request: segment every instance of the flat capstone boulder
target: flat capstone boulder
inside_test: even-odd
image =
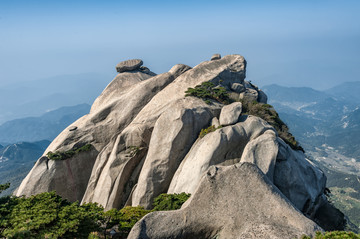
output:
[[[137,69],[141,67],[143,65],[143,61],[140,59],[133,59],[129,60],[123,61],[116,65],[116,71],[120,73],[128,71],[132,71]]]
[[[211,61],[214,60],[216,60],[221,59],[221,55],[219,54],[215,54],[211,57]]]

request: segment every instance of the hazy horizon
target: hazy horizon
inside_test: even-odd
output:
[[[306,86],[321,90],[327,89],[343,82],[359,80],[360,26],[360,1],[303,1],[299,2],[287,1],[202,1],[193,2],[185,0],[180,3],[162,1],[138,1],[134,3],[119,1],[63,1],[59,2],[37,1],[3,0],[0,4],[0,86],[6,85],[16,82],[31,81],[63,75],[83,74],[91,72],[115,76],[115,65],[120,61],[133,58],[142,58],[145,65],[158,74],[167,71],[175,64],[180,63],[194,66],[210,58],[213,53],[243,55],[248,61],[247,79],[258,85],[278,84],[285,86]]]

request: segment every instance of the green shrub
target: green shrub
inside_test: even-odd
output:
[[[78,153],[90,151],[93,147],[91,144],[86,144],[86,145],[79,147],[74,147],[73,149],[63,152],[57,151],[54,153],[50,151],[47,153],[47,157],[52,160],[65,160],[72,157]]]
[[[212,99],[224,104],[229,104],[231,100],[230,101],[229,95],[224,87],[221,87],[215,86],[215,84],[211,82],[204,82],[200,85],[195,86],[195,88],[188,88],[187,92],[186,90],[185,92],[185,96],[194,96],[203,99],[207,104],[211,104],[211,99]]]
[[[329,232],[320,233],[322,232],[316,232],[316,236],[312,238],[314,239],[360,239],[360,235],[352,232],[346,231],[333,231]],[[301,239],[313,239],[309,236],[302,236]]]
[[[251,101],[244,99],[242,101],[241,99],[242,105],[242,113],[245,114],[253,115],[261,118],[268,122],[269,124],[275,128],[278,133],[279,137],[283,139],[292,149],[296,150],[300,150],[304,152],[303,148],[301,147],[290,132],[286,124],[280,119],[278,114],[272,106],[268,104],[260,103],[256,101]]]
[[[88,203],[80,206],[78,202],[72,203],[60,197],[54,192],[47,192],[26,198],[24,197],[11,197],[9,196],[0,198],[0,238],[94,238],[106,238],[106,230],[117,224],[121,238],[125,238],[129,233],[134,224],[144,216],[152,211],[165,210],[172,210],[179,209],[183,203],[187,200],[190,195],[185,193],[177,194],[163,194],[155,199],[154,210],[146,210],[142,207],[125,207],[120,210],[114,209],[104,212],[103,207],[95,203]]]
[[[119,210],[119,230],[121,233],[126,235],[129,234],[131,229],[135,224],[138,221],[147,214],[151,212],[150,210],[146,210],[142,207],[141,206],[133,207],[128,206]]]
[[[99,221],[102,215],[103,209],[96,204],[91,203],[80,206],[77,202],[72,203],[55,194],[54,191],[49,193],[42,193],[28,198],[20,197],[6,197],[0,198],[0,237],[13,238],[87,238],[90,232],[100,230],[100,225]]]
[[[213,125],[209,126],[209,127],[205,129],[201,129],[201,130],[199,134],[199,138],[202,138],[209,133],[216,131],[216,129],[222,128],[222,126],[218,126],[217,128]]]
[[[199,138],[202,138],[207,134],[211,132],[214,132],[216,129],[217,128],[213,125],[209,126],[209,127],[205,129],[201,129],[201,132],[199,134]]]
[[[178,194],[161,194],[157,197],[154,199],[153,208],[154,211],[158,211],[175,210],[180,209],[182,205],[190,196],[190,194],[184,193],[185,192]]]
[[[10,183],[5,183],[7,184],[0,184],[0,193],[2,193],[2,191],[3,191],[10,187]]]

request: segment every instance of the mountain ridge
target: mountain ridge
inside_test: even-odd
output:
[[[296,223],[287,224],[282,220],[284,234],[290,238],[313,233],[322,228],[328,230],[343,229],[345,224],[344,215],[329,203],[325,195],[326,177],[317,166],[309,161],[276,112],[274,108],[267,104],[267,96],[260,88],[245,80],[247,63],[244,57],[236,54],[222,57],[217,53],[208,61],[203,62],[193,68],[182,64],[175,65],[167,72],[155,76],[139,59],[121,62],[115,67],[119,73],[94,102],[89,114],[77,120],[64,129],[52,142],[23,181],[15,195],[26,196],[53,190],[70,201],[95,202],[108,209],[142,205],[145,209],[151,209],[154,198],[163,193],[193,193],[189,200],[177,213],[167,213],[163,228],[157,228],[155,238],[180,237],[185,228],[195,228],[190,234],[224,238],[234,237],[230,232],[236,230],[244,237],[261,231],[270,237],[281,238],[275,227],[276,222],[270,218],[282,217],[281,208],[288,208],[287,213]],[[203,197],[216,199],[212,205],[217,208],[229,198],[229,191],[237,192],[239,201],[226,207],[225,215],[239,209],[239,205],[252,205],[248,216],[240,214],[236,224],[227,223],[225,217],[216,216],[210,220],[220,222],[215,224],[205,222],[211,217],[202,216],[203,220],[181,220],[193,206],[197,208]],[[257,186],[264,187],[259,197],[268,198],[281,210],[273,211],[274,217],[253,211],[263,205],[255,198],[248,198],[246,190],[254,191]],[[153,230],[143,225],[157,225],[160,219],[151,212],[134,226],[131,238],[140,238],[152,235]],[[236,184],[239,171],[244,184]],[[168,231],[169,225],[175,221],[179,221],[172,230]],[[226,193],[221,192],[222,185],[227,185]],[[248,219],[251,226],[239,223]]]

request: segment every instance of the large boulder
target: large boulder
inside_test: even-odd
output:
[[[132,121],[120,132],[118,136],[114,136],[108,146],[103,149],[96,161],[84,196],[82,202],[97,202],[103,205],[107,209],[123,206],[125,202],[132,198],[131,205],[141,205],[146,207],[150,207],[153,199],[160,192],[166,192],[167,188],[156,189],[154,194],[146,194],[152,191],[149,188],[152,182],[146,178],[147,173],[149,161],[154,160],[150,156],[143,159],[136,158],[136,160],[127,158],[123,159],[127,154],[126,150],[131,147],[139,147],[150,150],[150,139],[152,145],[160,144],[156,152],[166,152],[167,148],[159,142],[156,142],[162,138],[156,138],[152,139],[152,132],[158,119],[164,114],[163,121],[166,122],[166,118],[171,115],[171,111],[184,98],[185,92],[189,87],[193,87],[207,81],[211,81],[218,85],[222,75],[226,76],[228,81],[242,82],[245,76],[245,62],[244,58],[238,55],[231,55],[216,61],[210,61],[202,63],[192,69],[177,67],[173,67],[168,74],[176,74],[181,73],[173,82],[163,89],[162,87],[153,98],[142,107],[140,111]],[[183,102],[193,99],[191,102],[201,102],[203,108],[212,109],[214,116],[218,116],[221,106],[216,104],[209,106],[197,98],[189,97]],[[156,180],[164,181],[166,186],[171,178],[173,173],[169,173]],[[205,124],[197,121],[201,118],[196,117],[194,123],[199,124],[194,129],[195,131],[191,134],[197,134],[200,130],[199,126]],[[169,160],[165,154],[156,156]],[[143,183],[136,183],[138,178],[142,182],[148,182],[143,185]],[[143,82],[148,82],[159,76],[156,76]],[[191,145],[191,138],[186,138],[190,141],[185,143]],[[182,160],[183,156],[179,155],[177,160]],[[133,165],[130,167],[123,168],[127,165]],[[113,173],[109,174],[111,168]],[[179,109],[179,112],[186,109]],[[145,198],[144,195],[150,195]],[[186,153],[186,146],[184,152]]]
[[[202,178],[195,192],[180,210],[163,212],[154,212],[147,215],[135,224],[128,237],[130,239],[150,238],[154,239],[171,238],[216,238],[220,239],[239,238],[300,238],[302,234],[314,235],[316,231],[323,231],[318,225],[306,217],[298,210],[291,203],[254,164],[242,163],[231,166],[210,168]]]
[[[151,208],[152,204],[152,199],[158,195],[166,192],[176,170],[198,136],[201,129],[207,126],[212,119],[220,110],[220,105],[209,106],[201,100],[194,97],[177,100],[174,105],[162,114],[156,122],[152,133],[148,152],[132,200],[133,205],[141,205],[147,208]],[[200,122],[198,119],[202,119]]]
[[[132,71],[139,68],[143,65],[143,61],[140,59],[132,59],[130,60],[122,61],[116,65],[116,71],[120,73],[127,71]]]
[[[263,120],[257,117],[245,116],[240,118],[240,122],[234,125],[221,128],[204,136],[203,138],[197,140],[188,153],[177,170],[172,180],[167,193],[179,193],[184,192],[189,193],[193,193],[198,185],[203,174],[213,165],[231,165],[240,162],[244,149],[249,141],[256,138],[260,135],[269,130],[274,132],[273,128]]]
[[[155,95],[181,74],[190,67],[182,65],[178,65],[173,67],[172,71],[151,78],[147,80],[142,80],[138,82],[132,80],[138,76],[128,75],[127,82],[133,82],[125,87],[119,96],[112,100],[109,100],[94,108],[94,104],[90,113],[84,116],[75,122],[57,136],[45,151],[42,157],[46,157],[48,152],[62,152],[73,149],[77,145],[91,144],[94,148],[92,153],[88,153],[88,156],[77,160],[78,168],[73,168],[71,173],[68,169],[65,162],[56,162],[52,160],[39,160],[21,184],[16,195],[31,195],[51,190],[55,190],[60,195],[72,201],[82,201],[90,176],[94,170],[94,164],[98,155],[110,141],[126,127],[135,117],[139,112],[152,98]],[[62,186],[69,176],[73,172],[79,177],[74,181],[80,193],[75,193],[65,186]],[[109,89],[109,85],[95,102],[99,103]],[[78,129],[70,131],[74,126]],[[72,158],[65,160],[72,161]],[[81,170],[81,174],[76,172]],[[130,73],[120,73],[123,74],[132,74]],[[119,81],[119,78],[114,81]]]
[[[242,104],[239,102],[235,102],[231,104],[224,106],[221,110],[219,121],[221,126],[231,125],[237,123],[242,111]]]
[[[274,131],[266,131],[265,133],[255,139],[251,140],[246,146],[242,155],[240,162],[245,162],[252,163],[258,166],[261,171],[273,182],[273,178],[274,174],[276,160],[278,153],[278,146],[277,139],[276,135]]]

